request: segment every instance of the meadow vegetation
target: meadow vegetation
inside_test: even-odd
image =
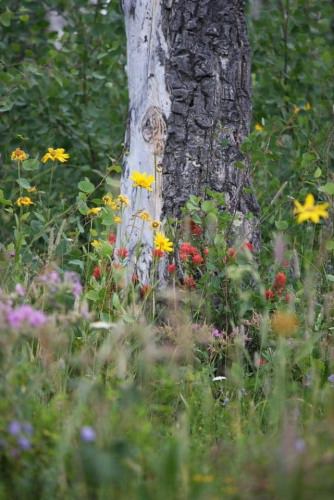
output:
[[[253,127],[242,151],[251,160],[253,181],[260,207],[261,247],[234,237],[235,217],[224,210],[224,195],[209,190],[204,198],[190,197],[179,220],[168,220],[163,226],[144,210],[137,213],[132,223],[139,229],[150,225],[155,234],[149,283],[140,283],[127,251],[127,237],[116,231],[130,202],[119,189],[123,137],[126,121],[125,43],[119,2],[113,0],[102,6],[80,1],[41,2],[24,0],[2,8],[0,14],[0,134],[1,156],[0,216],[1,228],[0,251],[0,498],[167,499],[330,499],[334,488],[334,323],[333,148],[334,10],[330,2],[269,0],[259,19],[248,19],[253,55]],[[56,34],[49,31],[44,9],[56,7],[67,15],[60,49],[55,46]],[[134,171],[131,182],[138,193],[155,189],[152,176]],[[165,281],[161,287],[160,268],[165,267]]]

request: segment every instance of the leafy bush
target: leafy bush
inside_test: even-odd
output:
[[[2,155],[0,277],[0,498],[180,498],[332,498],[334,390],[333,326],[334,311],[332,133],[332,19],[334,15],[331,4],[311,1],[265,2],[259,19],[250,21],[253,55],[254,127],[243,147],[253,166],[254,183],[261,206],[262,245],[259,249],[237,236],[236,220],[224,210],[224,196],[209,191],[205,200],[191,196],[184,209],[181,220],[169,220],[163,229],[148,213],[137,213],[139,225],[151,224],[155,234],[149,283],[140,284],[125,241],[116,241],[117,225],[127,209],[128,200],[119,190],[119,167],[126,106],[122,21],[118,2],[25,1],[1,5],[1,140]],[[49,29],[49,10],[61,13],[66,23],[61,41]],[[138,190],[150,188],[153,178],[135,175],[132,180]],[[159,287],[157,269],[163,267],[166,287]]]

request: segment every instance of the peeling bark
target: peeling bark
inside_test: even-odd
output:
[[[204,196],[206,188],[225,193],[227,209],[239,218],[239,231],[256,245],[259,241],[255,224],[258,206],[252,193],[247,160],[240,151],[240,145],[249,132],[251,114],[250,77],[250,52],[245,21],[243,0],[122,0],[126,22],[130,108],[122,184],[122,191],[129,196],[132,202],[132,209],[125,215],[118,241],[126,239],[132,257],[139,242],[142,246],[142,256],[137,264],[140,281],[147,282],[153,236],[152,232],[137,225],[133,228],[134,216],[139,209],[148,210],[156,219],[180,215],[180,210],[191,194]],[[153,174],[156,181],[153,196],[144,191],[138,199],[138,193],[132,189],[129,177],[132,170],[139,170]],[[256,217],[250,222],[244,215],[251,213]],[[244,165],[242,169],[234,163],[242,161]]]
[[[118,243],[128,246],[130,263],[135,264],[137,273],[141,282],[147,283],[150,265],[152,258],[153,233],[149,225],[142,222],[136,215],[142,210],[148,211],[154,219],[160,220],[162,203],[162,179],[161,166],[166,140],[166,121],[170,111],[170,97],[166,87],[165,69],[164,62],[167,58],[167,47],[162,28],[162,18],[160,0],[123,0],[123,7],[125,18],[127,41],[127,67],[130,103],[128,124],[125,145],[125,152],[122,180],[122,192],[128,196],[131,202],[131,207],[125,211],[121,228],[118,235]],[[153,175],[155,179],[153,193],[139,189],[133,189],[130,174],[135,170]],[[141,253],[139,259],[134,258],[137,253]]]

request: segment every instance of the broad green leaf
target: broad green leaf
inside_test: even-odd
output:
[[[39,168],[40,164],[39,160],[36,158],[30,158],[32,159],[28,159],[22,162],[23,169],[29,171],[37,170]]]
[[[86,299],[87,299],[94,302],[99,300],[99,295],[98,291],[94,290],[89,290],[85,295]]]
[[[334,182],[328,182],[328,183],[324,185],[319,187],[319,191],[323,192],[329,195],[334,195]]]
[[[21,187],[25,189],[29,189],[31,187],[30,182],[26,179],[21,177],[21,178],[16,180],[17,184],[21,186]]]
[[[95,187],[87,178],[84,180],[79,182],[78,185],[79,190],[83,191],[83,192],[88,194],[92,193],[95,189]]]
[[[83,261],[82,261],[78,259],[73,259],[75,260],[70,260],[69,263],[71,265],[79,267],[83,272],[84,269],[84,265]]]

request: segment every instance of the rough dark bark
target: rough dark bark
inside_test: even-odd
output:
[[[168,47],[168,59],[164,61],[166,69],[166,81],[171,100],[171,111],[167,121],[167,138],[163,161],[163,216],[178,216],[182,207],[191,194],[204,195],[206,188],[226,193],[227,208],[234,213],[246,213],[258,214],[258,204],[250,189],[250,181],[247,162],[239,150],[240,145],[249,132],[251,112],[250,49],[247,34],[244,11],[244,2],[240,0],[171,0],[163,2],[162,17],[162,26]],[[251,232],[249,239],[257,240],[257,231],[248,224],[246,231]],[[236,161],[244,161],[245,168],[241,169],[235,166]]]

